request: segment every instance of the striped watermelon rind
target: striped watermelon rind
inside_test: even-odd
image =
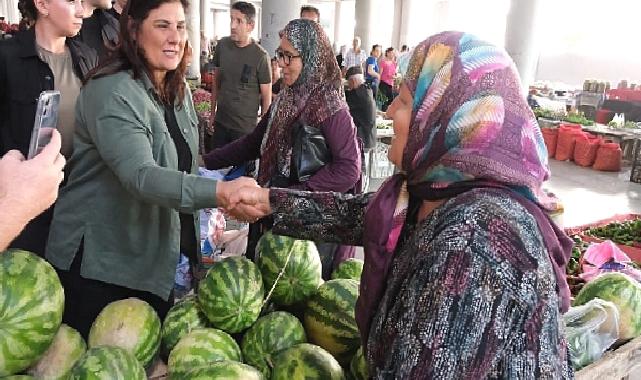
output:
[[[214,362],[227,360],[231,361],[242,362],[242,356],[240,348],[234,339],[228,334],[220,330],[209,328],[200,328],[192,331],[182,338],[170,353],[168,361],[168,370],[170,379],[185,379],[186,373],[193,369],[205,367]]]
[[[146,302],[136,298],[129,298],[110,303],[101,311],[91,327],[88,342],[89,347],[104,346],[117,346],[130,351],[141,363],[145,367],[150,365],[159,349],[161,324],[158,316],[154,309]]]
[[[275,235],[268,231],[260,239],[257,246],[258,255],[257,264],[263,277],[265,287],[269,292],[284,266],[285,268],[281,277],[275,287],[271,297],[276,304],[285,306],[305,301],[315,292],[322,282],[322,269],[320,257],[315,244],[311,241],[297,240],[290,237]],[[289,255],[289,261],[286,260]]]
[[[230,333],[238,333],[250,327],[259,317],[264,297],[264,290],[262,278],[260,272],[254,263],[243,257],[228,257],[216,263],[210,268],[205,277],[200,283],[198,293],[198,300],[202,310],[212,326]]]
[[[641,335],[641,285],[636,281],[626,274],[611,272],[602,274],[584,286],[577,295],[573,303],[574,306],[580,306],[595,298],[597,298],[614,303],[618,307],[620,324],[619,333],[619,339],[631,339]]]
[[[242,351],[245,362],[257,368],[262,373],[265,378],[270,378],[273,355],[294,345],[306,342],[306,335],[302,324],[297,318],[290,314],[282,311],[277,311],[260,318],[245,334],[242,341],[241,346]]]
[[[143,366],[128,350],[119,347],[111,346],[99,346],[90,348],[73,367],[69,380],[146,380],[146,375]]]
[[[181,338],[193,330],[199,328],[207,327],[207,319],[200,309],[198,302],[195,296],[188,296],[170,309],[163,323],[161,333],[161,349],[165,359]]]
[[[334,271],[331,276],[331,279],[351,279],[359,281],[361,277],[363,269],[364,263],[362,260],[355,258],[350,258],[340,264]]]
[[[367,364],[363,352],[362,347],[359,347],[356,353],[352,359],[350,363],[350,369],[351,373],[356,380],[368,380],[369,378]]]
[[[75,363],[83,356],[87,348],[86,344],[79,332],[63,323],[59,329],[51,345],[45,353],[27,372],[29,374],[39,379],[56,380],[66,380]]]
[[[343,365],[347,365],[360,345],[360,337],[355,318],[355,306],[359,288],[359,282],[351,279],[337,279],[328,281],[319,287],[318,291],[308,302],[304,314],[304,326],[310,341],[328,351]]]
[[[214,379],[235,380],[259,380],[268,379],[261,375],[260,371],[248,365],[242,363],[231,361],[221,361],[214,363],[208,364],[207,367],[194,369],[187,372],[185,379],[194,380],[210,380]]]
[[[341,366],[332,355],[320,347],[306,343],[301,343],[281,352],[275,356],[271,380],[289,380],[294,379],[317,380],[345,380],[345,375]]]
[[[16,374],[26,369],[37,361],[47,350],[54,338],[61,324],[64,305],[64,294],[61,284],[54,268],[44,260],[29,252],[18,250],[10,250],[0,254],[0,377]]]

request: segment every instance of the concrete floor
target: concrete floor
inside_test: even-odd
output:
[[[568,227],[590,223],[602,219],[608,218],[616,214],[637,213],[641,214],[641,184],[629,182],[630,166],[624,167],[622,171],[618,173],[602,172],[578,166],[571,162],[562,162],[550,159],[551,179],[544,184],[544,188],[556,194],[562,201],[565,211],[561,218],[563,226]],[[376,191],[385,179],[370,179],[369,191]]]
[[[570,162],[561,162],[550,159],[551,179],[545,184],[545,188],[553,192],[560,198],[565,208],[563,223],[565,227],[580,225],[607,218],[616,214],[635,213],[641,213],[641,184],[629,182],[630,166],[624,167],[623,171],[616,173],[602,172],[580,167]]]

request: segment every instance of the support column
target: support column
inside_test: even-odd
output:
[[[505,45],[507,51],[514,61],[520,75],[525,92],[527,92],[529,85],[534,82],[536,73],[539,51],[539,45],[537,35],[538,22],[540,14],[541,5],[541,1],[537,0],[530,0],[526,1],[518,0],[512,0],[510,9],[507,18]]]
[[[335,52],[340,51],[340,44],[341,22],[341,15],[342,1],[340,0],[335,1],[334,25],[334,30],[333,43]]]
[[[279,32],[286,26],[289,21],[300,17],[300,8],[302,4],[302,0],[263,0],[262,5],[262,17],[261,44],[270,56],[275,56],[275,51],[280,43]]]
[[[355,7],[355,13],[356,23],[354,33],[361,38],[361,48],[369,54],[373,43],[372,38],[372,30],[374,14],[375,2],[374,0],[356,0]]]
[[[186,18],[188,28],[188,40],[192,50],[192,55],[191,64],[188,66],[186,75],[188,79],[194,79],[198,80],[200,77],[200,29],[201,31],[200,22],[200,1],[192,1],[187,11]]]
[[[392,46],[396,47],[399,51],[404,42],[401,39],[401,29],[403,22],[402,18],[403,14],[403,6],[404,0],[394,0],[394,13],[392,35]]]

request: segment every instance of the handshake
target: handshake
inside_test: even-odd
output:
[[[231,181],[226,182],[218,181],[216,189],[216,196],[219,208],[223,209],[225,213],[240,221],[255,222],[259,219],[272,213],[269,200],[269,189],[259,187],[254,178],[246,177],[241,177]]]

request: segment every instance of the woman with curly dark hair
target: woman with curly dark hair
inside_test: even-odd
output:
[[[26,156],[36,113],[36,102],[41,92],[47,90],[59,90],[61,95],[58,123],[57,127],[62,136],[62,152],[68,159],[71,155],[73,144],[74,112],[75,104],[84,77],[98,62],[94,51],[81,43],[70,38],[77,34],[82,24],[83,9],[81,0],[19,0],[18,5],[23,17],[23,22],[32,26],[15,34],[13,38],[0,42],[0,116],[0,156],[12,149],[20,150]],[[43,256],[52,213],[50,209],[31,222],[17,239],[12,243],[10,247],[26,249]]]
[[[222,205],[217,200],[237,183],[256,183],[247,178],[232,182],[220,183],[197,175],[198,128],[194,105],[184,77],[189,53],[185,18],[186,0],[129,0],[121,17],[119,45],[113,55],[93,72],[82,90],[77,103],[74,153],[68,163],[69,176],[67,185],[62,189],[55,211],[45,257],[56,267],[65,290],[65,313],[62,320],[86,337],[93,321],[105,305],[113,301],[133,297],[147,301],[163,319],[172,303],[171,295],[178,258],[181,252],[195,262],[199,251],[197,210]]]

